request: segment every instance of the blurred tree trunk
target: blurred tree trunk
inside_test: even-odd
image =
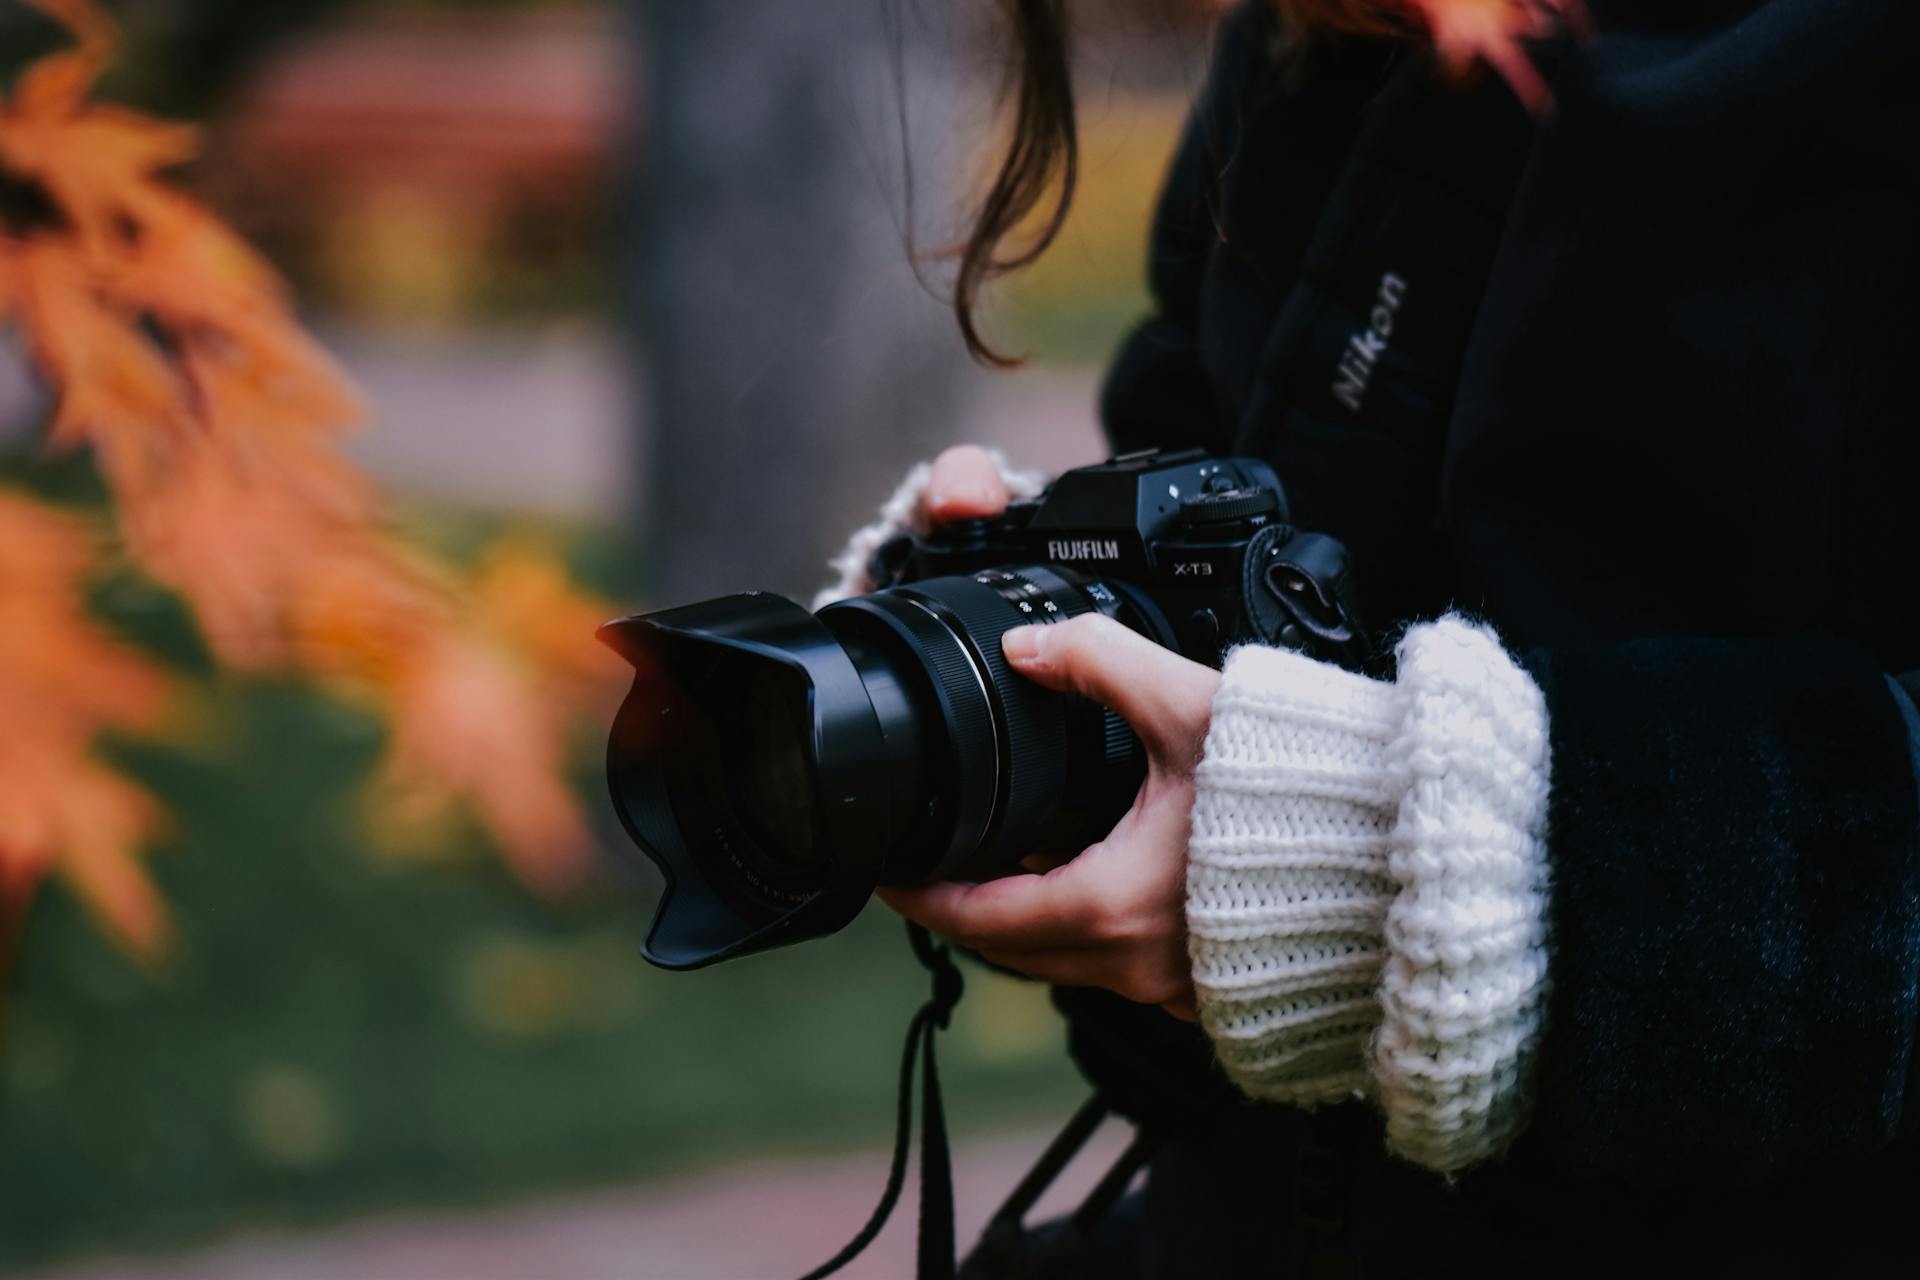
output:
[[[963,353],[944,305],[915,282],[902,236],[907,204],[897,113],[906,94],[919,207],[950,222],[955,209],[953,138],[957,109],[943,7],[902,0],[728,0],[720,4],[658,0],[645,8],[647,148],[638,241],[630,261],[648,371],[642,550],[650,604],[665,605],[758,586],[804,597],[825,579],[824,561],[874,510],[908,465],[948,439]]]

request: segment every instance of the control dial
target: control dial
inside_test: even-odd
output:
[[[1264,516],[1273,516],[1279,512],[1279,496],[1273,489],[1259,487],[1255,488],[1235,488],[1190,494],[1182,498],[1179,520],[1186,527],[1238,522]]]

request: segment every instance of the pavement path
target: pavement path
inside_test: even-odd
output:
[[[884,1183],[886,1152],[767,1161],[680,1179],[483,1209],[394,1212],[313,1231],[249,1232],[193,1252],[154,1257],[99,1257],[22,1275],[15,1280],[790,1280],[834,1254],[860,1227]],[[1040,1131],[965,1141],[954,1160],[958,1240],[973,1242],[993,1209],[1027,1169],[1051,1135]],[[905,1280],[913,1274],[918,1179],[911,1175],[893,1220],[864,1255],[839,1274],[849,1280]],[[1072,1208],[1118,1155],[1128,1135],[1124,1127],[1110,1122],[1041,1204],[1040,1218]]]

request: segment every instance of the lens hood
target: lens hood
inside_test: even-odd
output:
[[[635,667],[635,680],[615,720],[608,748],[608,779],[619,816],[628,833],[665,876],[666,888],[642,949],[648,961],[669,969],[689,969],[835,932],[857,916],[878,882],[885,851],[888,798],[912,780],[900,774],[914,765],[890,747],[858,671],[833,634],[798,603],[757,591],[609,622],[596,635]],[[743,785],[758,790],[773,818],[759,826],[742,821],[732,792],[708,805],[701,797]],[[780,750],[741,751],[741,720],[776,726]],[[791,772],[769,781],[754,774],[792,756]]]

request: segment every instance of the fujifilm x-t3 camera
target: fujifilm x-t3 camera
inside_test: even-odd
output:
[[[739,594],[607,623],[599,636],[636,667],[634,684],[614,722],[608,753],[609,783],[624,826],[668,882],[643,952],[655,965],[686,969],[827,934],[849,924],[878,886],[1004,875],[1035,849],[1080,849],[1104,836],[1130,804],[1146,769],[1141,745],[1117,715],[1084,699],[1044,689],[1010,670],[999,643],[1007,629],[1099,612],[1196,661],[1217,667],[1237,643],[1281,644],[1354,667],[1368,657],[1340,543],[1290,526],[1286,500],[1271,467],[1255,460],[1149,450],[1063,473],[1037,500],[1012,504],[1000,517],[952,524],[927,539],[897,538],[873,558],[874,591],[812,612],[772,593]]]

